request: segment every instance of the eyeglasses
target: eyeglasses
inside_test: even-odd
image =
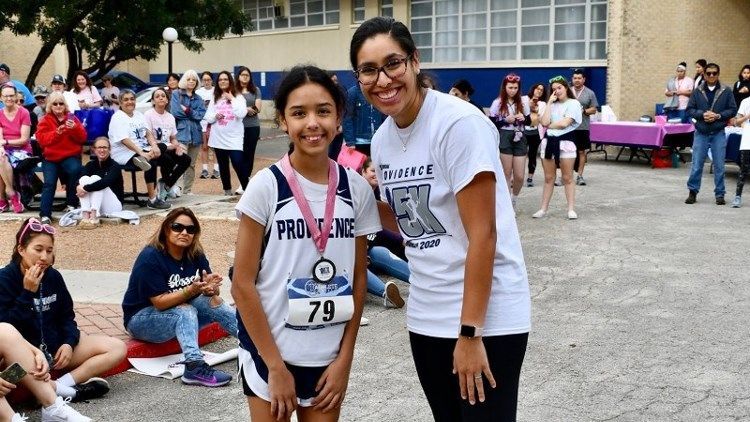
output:
[[[389,79],[395,79],[403,76],[406,72],[408,62],[411,58],[411,55],[404,58],[392,59],[384,65],[380,67],[367,66],[363,66],[354,71],[355,77],[360,84],[367,85],[375,83],[379,77],[381,70]]]
[[[720,73],[716,71],[711,72],[707,71],[705,72],[706,76],[716,76]]]
[[[54,102],[50,105],[55,106],[63,106],[66,104],[63,102]]]
[[[3,95],[2,98],[7,99],[16,99],[16,95],[14,94],[12,95]]]
[[[170,230],[175,233],[181,233],[185,231],[190,235],[194,235],[196,234],[198,230],[197,226],[193,225],[184,225],[180,223],[175,222],[170,225]]]
[[[508,74],[505,78],[506,81],[511,82],[518,82],[521,80],[520,76],[510,73],[512,74]]]
[[[33,231],[38,233],[45,232],[53,236],[56,234],[56,229],[52,226],[48,224],[42,224],[38,219],[31,217],[28,221],[21,233],[18,239],[19,243],[22,241],[25,235],[29,229]]]
[[[559,75],[549,79],[549,83],[551,84],[555,82],[567,82],[566,78],[564,76],[560,75]]]

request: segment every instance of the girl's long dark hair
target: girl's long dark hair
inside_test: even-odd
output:
[[[237,85],[237,89],[241,94],[243,91],[242,81],[241,83],[239,76],[242,72],[247,71],[250,75],[248,84],[246,88],[249,93],[255,94],[257,89],[254,83],[253,79],[253,75],[251,71],[248,67],[244,66],[240,66],[237,68],[236,75]]]
[[[228,92],[232,93],[235,97],[238,94],[237,87],[234,81],[233,75],[228,71],[224,70],[219,73],[216,78],[214,86],[214,100],[216,103],[220,99],[223,92],[221,88],[219,88],[219,80],[222,75],[227,75],[229,82]]]

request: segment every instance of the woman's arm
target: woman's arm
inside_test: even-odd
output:
[[[237,95],[231,102],[232,106],[232,110],[234,114],[238,119],[242,119],[248,114],[247,105],[246,101],[243,95]]]
[[[561,119],[548,125],[548,129],[562,129],[566,128],[571,125],[574,121],[574,119],[570,117],[565,117]]]
[[[172,292],[168,292],[155,296],[149,298],[152,304],[157,310],[162,311],[169,309],[182,304],[188,302],[200,294],[201,285],[199,281],[194,281],[192,284],[182,289]]]
[[[217,120],[217,114],[215,106],[215,102],[213,98],[212,98],[209,103],[207,110],[204,114],[204,119],[210,124],[214,124]]]
[[[271,332],[267,317],[263,309],[256,286],[260,263],[260,251],[265,230],[264,226],[246,215],[242,215],[237,238],[235,256],[243,259],[235,258],[234,267],[234,273],[231,292],[244,326],[269,370],[269,378],[268,382],[270,394],[272,413],[275,417],[285,417],[291,414],[297,406],[297,402],[293,379],[287,368]]]

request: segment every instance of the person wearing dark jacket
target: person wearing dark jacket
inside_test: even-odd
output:
[[[15,237],[16,241],[10,263],[0,270],[0,321],[13,325],[27,341],[36,346],[44,353],[51,368],[64,374],[54,382],[58,396],[78,401],[99,397],[110,391],[107,381],[95,376],[110,369],[122,361],[126,354],[126,346],[120,339],[99,335],[82,335],[76,325],[72,298],[60,273],[52,266],[55,260],[54,241],[55,229],[50,225],[42,223],[34,217],[23,222]]]
[[[370,147],[371,139],[375,132],[380,127],[386,116],[371,105],[365,98],[360,88],[359,84],[356,84],[347,90],[346,111],[342,124],[343,128],[344,140],[347,146],[353,147],[358,151],[370,157]]]
[[[76,189],[77,194],[81,202],[82,220],[77,227],[83,229],[90,229],[99,226],[99,216],[106,215],[121,211],[124,194],[122,168],[110,156],[110,141],[105,137],[98,137],[92,146],[96,158],[89,161],[84,168],[82,176]]]
[[[709,148],[712,153],[712,158],[715,188],[714,192],[716,205],[725,205],[725,196],[724,171],[727,140],[724,130],[729,120],[735,117],[737,109],[730,87],[719,82],[720,66],[714,63],[709,63],[704,70],[705,83],[691,93],[686,112],[695,123],[693,147],[692,167],[687,184],[689,195],[684,203],[691,204],[696,202],[697,194],[700,190],[703,168]]]
[[[735,103],[738,107],[744,99],[750,97],[750,64],[745,64],[741,70],[738,76],[738,81],[734,84],[733,88],[733,92]]]

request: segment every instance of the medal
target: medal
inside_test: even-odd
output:
[[[319,283],[328,283],[333,280],[337,269],[332,261],[323,257],[330,233],[332,229],[336,190],[338,183],[337,165],[334,161],[329,159],[329,173],[323,222],[322,228],[317,224],[309,204],[300,186],[287,153],[282,160],[282,170],[305,222],[312,236],[313,241],[319,253],[320,257],[312,267],[312,279]]]
[[[322,257],[314,264],[312,272],[312,276],[315,281],[321,283],[329,283],[334,278],[336,271],[335,265],[332,261]]]

